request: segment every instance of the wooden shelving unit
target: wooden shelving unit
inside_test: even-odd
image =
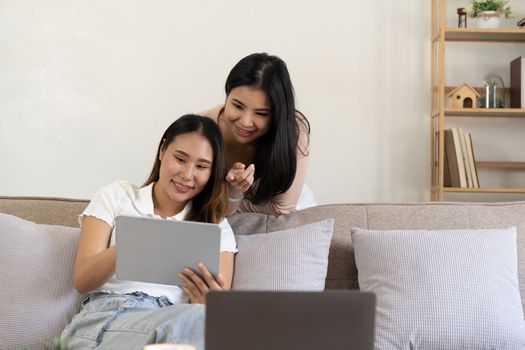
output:
[[[445,143],[444,139],[445,119],[457,117],[482,118],[525,118],[525,109],[497,108],[484,109],[480,108],[464,109],[450,108],[445,105],[447,94],[456,87],[445,86],[445,72],[446,68],[445,51],[447,42],[478,42],[490,45],[501,43],[508,43],[525,44],[525,30],[517,28],[486,29],[468,28],[449,28],[445,27],[446,0],[432,0],[432,21],[431,42],[432,46],[431,61],[431,108],[430,112],[431,124],[431,200],[438,201],[444,200],[444,193],[451,192],[474,193],[525,193],[525,188],[458,188],[444,187],[444,177],[445,163],[444,159]],[[476,161],[477,168],[495,169],[509,171],[525,171],[525,162],[496,161]],[[509,93],[510,89],[504,90]],[[479,91],[482,88],[475,88]]]

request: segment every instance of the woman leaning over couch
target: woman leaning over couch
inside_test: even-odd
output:
[[[227,167],[231,170],[227,180],[229,184],[229,194],[228,215],[237,212],[260,212],[270,214],[287,214],[294,210],[316,205],[313,196],[305,184],[308,163],[310,126],[306,117],[295,109],[294,93],[286,63],[278,57],[262,53],[254,53],[240,60],[229,73],[225,85],[226,99],[224,104],[202,113],[212,119],[218,124],[225,142]]]

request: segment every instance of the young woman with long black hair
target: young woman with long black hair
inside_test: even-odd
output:
[[[297,209],[315,205],[315,200],[304,184],[308,166],[310,125],[306,117],[296,109],[293,87],[285,62],[278,57],[264,53],[254,53],[240,60],[229,73],[225,84],[226,100],[224,104],[202,113],[212,119],[218,124],[225,142],[226,150],[226,160],[229,171],[227,179],[229,183],[229,196],[228,215],[237,212],[260,212],[272,214],[285,214]]]
[[[62,334],[62,338],[71,349],[141,349],[145,344],[162,342],[189,343],[202,350],[204,345],[204,302],[206,293],[210,290],[230,289],[231,285],[236,245],[232,229],[224,217],[227,205],[226,192],[226,172],[223,141],[218,126],[209,118],[193,115],[184,115],[170,125],[161,138],[151,174],[143,186],[135,186],[126,181],[117,181],[99,190],[79,218],[81,226],[81,235],[77,250],[73,276],[74,287],[82,294],[86,294],[81,312],[75,316]],[[121,215],[158,218],[168,220],[187,220],[218,224],[221,229],[220,272],[213,277],[202,263],[199,273],[187,268],[178,276],[186,285],[181,290],[178,286],[120,280],[115,277],[115,218]]]

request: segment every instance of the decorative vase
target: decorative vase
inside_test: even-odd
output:
[[[476,24],[478,28],[500,28],[501,24],[500,17],[501,13],[497,11],[481,11],[476,18]]]
[[[502,78],[498,75],[493,73],[488,73],[483,79],[483,83],[484,91],[480,97],[480,108],[504,108],[504,101],[505,97],[504,92],[504,83]]]

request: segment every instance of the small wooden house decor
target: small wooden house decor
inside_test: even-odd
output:
[[[477,100],[480,96],[473,87],[465,83],[452,90],[449,94],[450,99],[452,108],[477,108]]]

